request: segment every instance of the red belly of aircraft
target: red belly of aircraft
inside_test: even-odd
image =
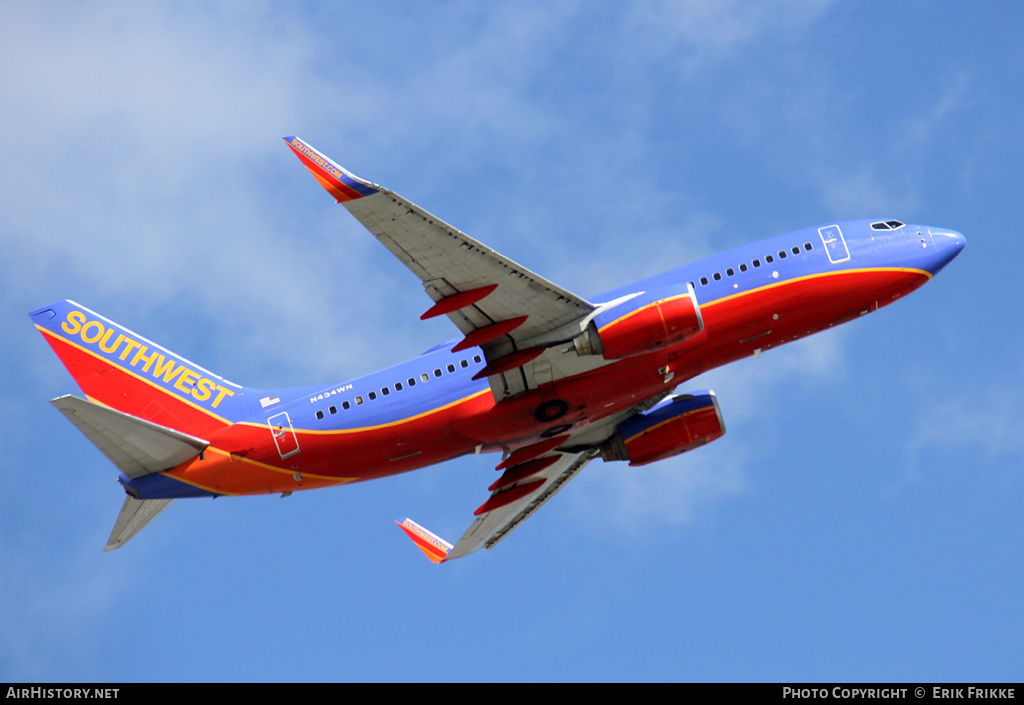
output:
[[[170,476],[199,487],[223,494],[278,493],[317,488],[384,477],[417,469],[472,452],[478,444],[490,450],[529,443],[548,430],[595,421],[620,411],[703,372],[748,355],[756,349],[768,349],[850,319],[900,298],[925,283],[929,277],[918,270],[856,270],[807,277],[724,299],[704,305],[705,332],[671,349],[609,365],[591,373],[562,380],[494,404],[489,390],[472,396],[455,405],[411,420],[379,428],[329,432],[296,431],[301,453],[282,460],[265,425],[242,424],[226,427],[211,437],[213,445],[203,460],[196,459],[170,472]],[[535,420],[534,411],[544,400],[563,399],[570,405],[564,416],[546,423]],[[743,338],[760,326],[766,333],[751,339]],[[660,371],[667,366],[674,375],[668,382]]]

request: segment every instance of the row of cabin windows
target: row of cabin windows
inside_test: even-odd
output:
[[[770,254],[765,256],[764,262],[770,264],[775,262],[775,256]],[[746,263],[741,263],[738,267],[739,272],[743,273],[748,271],[748,267]],[[737,271],[732,268],[725,269],[725,275],[730,277],[735,275]],[[794,246],[790,249],[793,255],[799,255],[802,249],[798,246]],[[778,253],[778,259],[785,259],[789,256],[785,250],[780,250]],[[754,268],[758,268],[762,266],[761,259],[754,259],[751,263]],[[804,251],[811,251],[814,247],[809,241],[803,244]],[[715,272],[711,278],[715,281],[720,281],[723,275],[719,272]],[[699,281],[701,285],[708,285],[709,281],[708,277],[701,277]]]
[[[414,387],[419,383],[424,383],[430,380],[430,373],[420,373],[418,381],[416,377],[409,377],[405,383],[401,382],[394,383],[394,392],[404,391],[405,386]],[[362,395],[357,395],[352,401],[346,400],[342,401],[341,408],[348,411],[353,405],[362,405],[365,401]],[[380,391],[381,396],[389,396],[392,392],[391,386],[383,386]],[[369,391],[366,396],[369,401],[375,401],[378,397],[377,391]],[[446,365],[447,373],[454,373],[459,368],[453,363]],[[435,368],[432,373],[435,378],[440,378],[444,374],[441,368]],[[324,410],[316,410],[315,416],[318,421],[325,418]],[[461,359],[458,366],[464,369],[469,367],[468,359]],[[328,408],[329,414],[333,415],[338,413],[338,407],[333,405]],[[479,364],[483,361],[478,354],[472,358],[474,363]]]

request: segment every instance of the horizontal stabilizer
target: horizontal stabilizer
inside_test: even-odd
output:
[[[175,500],[171,499],[147,500],[138,500],[128,496],[123,505],[104,551],[110,551],[121,547],[131,539]]]
[[[50,401],[130,479],[168,470],[201,454],[210,445],[207,441],[71,395],[67,395]]]

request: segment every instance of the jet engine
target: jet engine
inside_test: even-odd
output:
[[[724,435],[725,428],[716,395],[710,390],[702,390],[691,393],[669,397],[650,409],[634,416],[619,424],[614,434],[599,447],[602,459],[606,461],[628,460],[630,466],[641,466],[686,452],[703,445]]]
[[[703,330],[703,320],[691,286],[687,294],[671,296],[646,305],[604,325],[599,331],[595,323],[591,322],[587,329],[573,341],[579,355],[600,355],[609,360],[619,359],[649,352],[659,347],[677,344],[695,336]]]

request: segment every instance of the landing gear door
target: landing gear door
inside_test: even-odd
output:
[[[287,458],[298,453],[299,449],[297,438],[289,417],[286,411],[268,418],[268,424],[277,448],[282,459]]]
[[[850,260],[850,254],[840,229],[839,225],[829,225],[818,229],[819,234],[825,247],[827,255],[831,263],[836,264]]]

